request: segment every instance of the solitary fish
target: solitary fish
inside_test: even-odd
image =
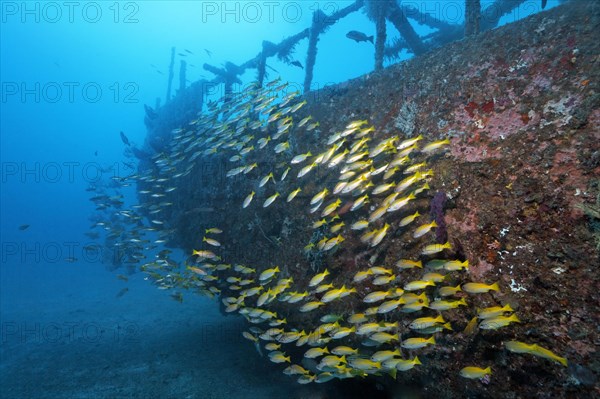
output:
[[[365,33],[353,30],[349,31],[346,35],[346,37],[357,42],[370,41],[372,44],[373,42],[374,35],[368,36]]]
[[[378,332],[371,335],[370,334],[369,339],[376,342],[381,343],[385,343],[390,342],[396,340],[398,342],[399,338],[398,334],[391,334],[384,332]]]
[[[255,193],[253,190],[245,199],[243,203],[243,208],[246,208],[251,202],[255,194]]]
[[[390,225],[386,223],[383,228],[382,228],[375,233],[371,242],[371,247],[377,246],[383,239],[386,235]]]
[[[286,178],[288,174],[291,169],[291,167],[287,167],[282,174],[280,178],[280,181],[282,181]]]
[[[487,319],[496,317],[501,315],[506,312],[512,312],[515,310],[508,304],[503,307],[495,306],[497,307],[490,307],[482,309],[478,309],[478,313],[477,317],[480,319]]]
[[[305,304],[298,310],[301,312],[308,312],[317,308],[320,306],[324,305],[325,303],[318,301],[313,301]]]
[[[319,202],[322,202],[329,191],[326,187],[325,189],[318,193],[311,199],[310,204],[313,205]]]
[[[291,161],[291,164],[297,164],[303,162],[309,157],[312,155],[310,151],[309,152],[295,156]]]
[[[267,280],[268,279],[272,277],[277,273],[281,271],[277,265],[275,268],[273,268],[265,270],[260,274],[259,279],[261,281]]]
[[[427,246],[423,248],[422,253],[424,255],[430,255],[438,253],[444,250],[445,249],[451,249],[451,245],[448,241],[444,244],[435,244],[427,245]]]
[[[422,226],[417,227],[413,234],[413,238],[418,238],[426,234],[433,228],[438,227],[436,220],[432,222],[427,224],[420,225]]]
[[[284,353],[280,352],[272,352],[269,356],[270,360],[275,363],[282,363],[286,362],[290,363],[290,356],[286,357]]]
[[[464,297],[459,300],[455,301],[436,300],[430,303],[429,308],[439,311],[447,310],[456,308],[459,306],[467,306],[467,304],[465,299]]]
[[[325,271],[314,276],[309,282],[309,287],[313,287],[318,285],[323,281],[326,276],[330,274],[330,273],[326,268]]]
[[[464,334],[469,335],[473,334],[476,330],[477,324],[477,317],[473,317],[469,322],[465,328],[463,332]]]
[[[203,242],[205,242],[210,245],[214,246],[218,246],[217,247],[221,245],[217,240],[211,238],[205,237],[203,237]]]
[[[532,352],[535,348],[536,344],[527,344],[523,342],[515,341],[509,341],[505,343],[505,347],[510,351],[516,353],[528,353]]]
[[[275,148],[275,153],[280,153],[290,148],[289,142],[285,141],[287,142],[279,143]]]
[[[398,261],[397,261],[395,265],[399,268],[402,269],[411,269],[416,267],[418,268],[422,268],[422,260],[416,261],[408,259],[402,259]]]
[[[316,348],[312,348],[305,352],[304,357],[312,359],[329,353],[329,351],[327,347],[323,348],[317,347]]]
[[[380,362],[375,362],[369,359],[359,358],[360,357],[356,358],[352,358],[349,362],[352,367],[353,368],[357,370],[378,370],[382,368],[382,366]]]
[[[287,198],[287,202],[291,202],[301,190],[301,188],[297,188],[297,189],[293,191],[289,194]]]
[[[467,367],[463,368],[460,372],[460,375],[465,378],[473,379],[482,378],[487,375],[491,375],[492,374],[491,367],[486,367],[488,368],[484,369],[478,367],[474,367],[470,366],[472,367]]]
[[[367,202],[368,202],[368,196],[366,193],[365,195],[355,200],[353,204],[350,209],[350,211],[354,211],[360,208]]]
[[[462,286],[463,291],[473,294],[480,293],[485,293],[491,290],[495,291],[499,291],[499,288],[498,283],[496,283],[489,285],[481,283],[467,283]]]
[[[419,212],[418,211],[413,214],[405,217],[400,221],[399,226],[402,227],[407,225],[414,221],[418,216],[420,216]]]
[[[372,303],[380,301],[384,299],[389,296],[389,292],[385,291],[376,291],[368,294],[363,298],[363,302],[368,303]]]
[[[435,339],[433,336],[428,339],[422,338],[410,338],[402,342],[401,346],[407,349],[416,349],[424,347],[428,345],[429,344],[434,345],[436,344]]]
[[[411,360],[407,360],[399,359],[399,360],[396,364],[396,369],[399,371],[407,371],[411,369],[416,365],[420,365],[422,364],[416,355],[415,358]]]
[[[404,298],[400,298],[396,300],[390,300],[383,303],[377,308],[377,313],[378,313],[382,314],[390,312],[396,309],[401,305],[405,303],[405,302]]]
[[[549,350],[542,347],[536,344],[528,344],[523,342],[515,341],[509,341],[504,344],[509,351],[517,353],[528,353],[554,361],[559,363],[566,367],[567,367],[567,359],[559,356],[555,354]]]
[[[344,237],[338,234],[339,235],[335,237],[328,240],[324,245],[322,250],[325,251],[327,251],[333,248],[337,245],[338,245],[345,240]]]
[[[316,379],[316,375],[312,375],[309,373],[300,376],[297,381],[300,384],[307,384],[315,380]]]
[[[424,317],[416,319],[411,323],[410,322],[409,328],[414,329],[423,329],[438,324],[444,324],[445,320],[443,319],[442,315],[438,315],[436,318],[430,317]]]
[[[120,132],[120,137],[122,141],[125,145],[129,146],[131,145],[126,135],[121,131]]]
[[[411,291],[420,290],[425,288],[428,286],[435,286],[435,282],[429,281],[415,280],[405,284],[404,289],[406,291]]]
[[[187,266],[187,270],[188,269],[195,273],[199,275],[207,275],[207,272],[204,270],[200,268],[192,266]],[[260,288],[262,288],[261,286]],[[248,296],[250,296],[249,294]]]
[[[306,166],[302,168],[299,172],[297,176],[299,178],[305,175],[311,171],[317,164],[316,163],[312,163],[312,164]]]
[[[192,250],[192,254],[193,256],[197,256],[200,258],[215,259],[219,258],[213,252],[206,250],[194,250],[196,249]]]
[[[451,143],[449,139],[445,139],[443,140],[435,141],[424,146],[422,150],[421,151],[425,153],[429,153],[434,151],[442,147]]]
[[[492,318],[488,319],[484,319],[479,325],[479,329],[490,330],[495,330],[499,328],[507,326],[514,322],[522,322],[518,318],[516,314],[511,314],[513,315],[507,317],[503,316],[499,316]]]
[[[298,67],[302,69],[304,69],[303,65],[297,60],[293,60],[295,61],[291,61],[290,64],[291,65]]]
[[[270,179],[274,179],[274,176],[272,172],[267,175],[263,177],[259,183],[259,187],[263,187],[269,180]]]
[[[355,349],[347,346],[337,346],[331,350],[331,354],[332,353],[338,356],[353,355],[357,354],[359,349]]]
[[[263,207],[265,208],[272,204],[279,195],[279,193],[277,192],[265,200],[264,204],[263,202]]]
[[[444,262],[443,268],[448,271],[457,271],[469,268],[469,264],[468,260],[461,262],[458,260],[452,260],[445,263]]]

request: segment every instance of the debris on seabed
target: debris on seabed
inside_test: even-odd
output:
[[[516,283],[514,279],[511,279],[510,288],[512,292],[514,292],[527,291],[527,290],[523,285]]]

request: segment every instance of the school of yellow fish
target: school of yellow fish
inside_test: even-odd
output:
[[[300,384],[372,375],[395,374],[420,367],[440,336],[453,333],[453,326],[445,318],[445,313],[474,307],[475,297],[484,295],[499,305],[479,310],[464,332],[505,329],[520,321],[510,305],[498,304],[491,293],[500,290],[498,283],[471,282],[451,285],[451,281],[465,281],[468,260],[451,259],[452,244],[435,242],[436,223],[428,217],[429,182],[434,173],[428,164],[450,144],[448,139],[425,143],[422,135],[404,139],[401,132],[383,135],[365,120],[352,121],[322,140],[324,148],[303,148],[301,136],[318,131],[319,123],[309,115],[301,119],[294,116],[307,102],[299,100],[299,92],[284,93],[288,85],[276,79],[262,88],[256,86],[209,106],[209,111],[186,126],[173,132],[171,154],[158,154],[153,160],[158,171],[138,179],[150,183],[170,181],[190,173],[199,157],[223,156],[231,166],[225,175],[254,181],[254,188],[241,197],[240,212],[273,207],[304,208],[311,219],[307,222],[315,233],[300,251],[333,257],[347,245],[370,254],[352,275],[325,267],[314,272],[306,265],[307,278],[297,282],[283,271],[287,269],[270,259],[262,265],[244,265],[221,259],[219,250],[228,245],[218,237],[224,232],[217,227],[206,230],[182,274],[170,269],[166,275],[154,272],[151,276],[163,288],[179,287],[196,289],[208,295],[219,295],[227,312],[242,314],[251,327],[242,335],[255,344],[259,352],[266,351],[271,362],[286,364],[284,373],[295,377]],[[313,328],[291,324],[271,305],[285,302],[290,312],[318,312],[321,324]],[[376,251],[406,237],[420,249],[418,259],[410,259],[401,253],[385,255],[386,261],[377,263]],[[530,354],[566,365],[565,359],[536,344],[508,341],[504,345],[510,352]],[[466,378],[480,378],[493,374],[490,365],[466,365],[459,374]],[[361,303],[341,313],[328,310],[332,303],[343,301],[350,296]],[[328,177],[323,186],[309,190],[306,183],[317,170]],[[166,187],[159,184],[160,190],[146,192],[149,196],[165,195]],[[265,159],[276,159],[272,162],[260,163]]]

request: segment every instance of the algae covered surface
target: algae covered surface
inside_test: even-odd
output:
[[[246,337],[264,353],[263,362],[283,360],[282,371],[292,363],[305,370],[288,378],[292,390],[297,382],[330,384],[332,388],[370,386],[383,395],[400,398],[407,390],[417,397],[471,397],[526,398],[591,397],[598,395],[599,271],[597,200],[600,189],[600,97],[598,93],[599,10],[592,2],[576,2],[453,44],[367,76],[302,96],[291,93],[286,83],[275,81],[265,88],[252,88],[214,106],[207,115],[174,129],[164,152],[140,165],[140,203],[158,206],[166,200],[172,202],[155,222],[168,231],[169,244],[183,248],[190,256],[179,269],[148,272],[159,287],[215,296],[224,313],[240,313],[247,321]],[[304,356],[309,347],[332,347],[347,345],[368,359],[378,351],[400,349],[398,359],[420,359],[421,364],[408,371],[380,364],[363,366],[356,354],[327,361]],[[371,292],[387,291],[386,300],[410,299],[408,284],[423,279],[426,272],[444,274],[444,281],[416,290],[417,300],[385,312],[364,301]],[[521,321],[493,329],[468,326],[480,309],[509,304]],[[507,351],[506,342],[514,340],[537,344],[568,360],[567,368],[549,359]],[[440,297],[440,286],[463,286],[454,299],[464,299],[466,305],[438,312],[428,307]],[[450,327],[421,336],[408,326],[415,318],[441,315]],[[491,376],[466,380],[458,373],[466,366],[491,367]],[[468,294],[463,287],[468,283],[498,283],[499,290]],[[363,150],[370,161],[343,180],[344,169],[365,160],[347,161]],[[454,271],[431,260],[468,262],[469,268]],[[420,348],[410,347],[410,339],[435,337],[436,344]],[[367,322],[379,324],[376,331],[393,336],[357,334]],[[422,237],[415,237],[416,227],[434,220],[437,226]],[[430,266],[401,269],[395,263],[402,258]],[[392,202],[414,194],[397,212],[388,210]],[[368,229],[359,232],[349,227],[360,220],[368,220]],[[265,346],[272,341],[284,353],[268,355]],[[356,188],[345,193],[337,184],[357,181]],[[354,276],[369,269],[374,276],[358,282]],[[421,216],[410,224],[402,225],[402,220],[417,211]],[[349,322],[352,315],[367,313],[363,322]],[[447,247],[426,252],[427,245],[447,243]],[[256,106],[270,110],[262,120],[257,116]],[[293,157],[311,152],[306,160],[292,164]],[[402,162],[400,154],[414,144],[415,148]],[[271,96],[279,96],[280,103],[269,108]],[[358,208],[357,200],[367,194],[368,202]],[[288,196],[298,188],[302,190],[290,201]],[[314,197],[326,189],[324,201]],[[427,143],[441,147],[428,152]],[[323,282],[310,284],[321,273]],[[169,180],[157,188],[156,179]],[[387,270],[373,273],[374,266]],[[302,308],[311,302],[316,309]]]

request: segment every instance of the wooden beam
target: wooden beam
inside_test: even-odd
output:
[[[390,2],[390,12],[387,19],[392,22],[403,38],[408,44],[415,55],[423,54],[426,50],[426,48],[403,12],[396,2]]]
[[[465,0],[465,28],[464,32],[466,37],[474,35],[477,35],[480,31],[481,7],[480,0]]]
[[[165,103],[167,103],[170,101],[171,93],[172,82],[174,73],[173,71],[174,67],[175,53],[175,47],[172,47],[171,52],[171,58],[169,70],[168,80],[168,84]]]

